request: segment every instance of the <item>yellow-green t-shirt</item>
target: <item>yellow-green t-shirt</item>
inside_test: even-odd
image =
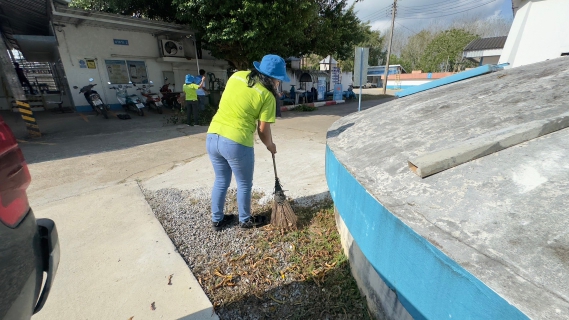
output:
[[[183,90],[185,93],[185,97],[186,101],[194,101],[198,100],[197,96],[197,92],[196,90],[200,88],[200,86],[192,83],[193,84],[184,84],[183,86]]]
[[[248,87],[248,75],[251,71],[239,71],[232,75],[228,81],[220,101],[219,109],[213,118],[207,133],[215,133],[245,146],[253,147],[254,143],[254,134],[257,124],[257,120],[269,123],[274,123],[276,114],[276,101],[274,95],[262,85],[258,83],[252,87]]]

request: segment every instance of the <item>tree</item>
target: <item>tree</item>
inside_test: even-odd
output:
[[[466,45],[479,36],[460,29],[450,29],[440,33],[427,45],[419,63],[420,68],[425,72],[459,71],[463,66],[462,52]]]
[[[359,28],[360,26],[361,31],[364,36],[364,40],[357,44],[358,47],[366,47],[370,48],[368,61],[369,65],[378,65],[385,61],[386,53],[383,49],[384,45],[385,38],[380,31],[376,30],[371,30],[371,26],[367,23],[360,23]],[[350,55],[348,58],[338,61],[339,65],[343,71],[354,71],[354,50],[356,46],[353,46],[351,50]]]
[[[453,29],[462,30],[473,35],[477,35],[481,37],[488,37],[503,36],[507,35],[512,22],[512,20],[494,16],[487,18],[480,16],[474,16],[466,15],[453,20],[450,24],[440,20],[432,22],[417,33],[407,28],[396,28],[391,52],[397,54],[396,62],[402,65],[405,70],[409,71],[424,68],[420,61],[425,62],[427,57],[424,57],[425,50],[431,41],[446,31]],[[451,70],[459,70],[471,63],[464,61],[460,58],[454,60],[458,61],[452,65],[447,63],[448,54],[442,62],[438,61],[439,67],[434,70],[422,70],[425,71],[439,71],[442,69]]]
[[[71,5],[82,8],[117,13],[188,24],[193,27],[203,49],[208,49],[216,58],[225,59],[239,69],[250,68],[253,61],[261,59],[263,55],[270,53],[277,54],[283,57],[300,56],[312,53],[325,56],[330,54],[341,59],[351,55],[354,44],[363,40],[363,35],[358,27],[360,21],[356,16],[352,6],[348,7],[347,0],[170,0],[73,0]]]
[[[132,16],[143,17],[150,19],[157,19],[169,22],[177,22],[175,12],[175,7],[171,1],[163,0],[72,0],[70,6],[88,10],[100,11],[105,12]]]
[[[352,7],[347,8],[347,0],[275,0],[271,1],[259,0],[223,1],[199,0],[174,0],[174,4],[179,5],[178,18],[194,27],[197,31],[205,49],[210,50],[214,56],[230,61],[237,69],[244,69],[251,66],[252,61],[258,60],[267,53],[279,54],[284,57],[311,54],[326,55],[330,54],[341,57],[349,55],[353,44],[361,40],[362,36],[357,30],[359,22]]]
[[[402,48],[400,57],[398,60],[403,67],[406,71],[410,72],[419,68],[420,60],[424,53],[427,47],[435,37],[437,34],[428,30],[423,30],[418,33],[410,37],[409,38],[406,45]]]

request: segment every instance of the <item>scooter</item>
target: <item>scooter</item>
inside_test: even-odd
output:
[[[132,88],[132,86],[124,85],[120,85],[114,86],[108,88],[116,90],[116,95],[117,99],[122,106],[126,111],[131,110],[135,112],[140,116],[144,116],[143,108],[146,106],[142,102],[140,98],[135,94],[129,95],[127,91],[128,88]]]
[[[104,103],[97,92],[93,88],[97,84],[93,84],[94,78],[89,79],[90,84],[86,86],[82,87],[79,93],[82,93],[87,101],[91,106],[97,115],[102,114],[106,120],[108,119],[108,115],[107,111],[110,110],[109,106]],[[74,86],[73,89],[78,89],[78,86]]]
[[[160,92],[162,95],[162,101],[165,106],[169,108],[174,109],[175,108],[179,110],[181,108],[181,104],[178,101],[179,96],[180,98],[180,93],[176,92],[172,92],[172,90],[168,87],[170,87],[170,83],[166,83],[160,88]],[[169,80],[165,77],[165,81]]]
[[[153,87],[153,83],[151,80],[149,86],[143,85],[141,91],[142,96],[146,98],[146,103],[149,108],[149,109],[153,109],[157,111],[160,115],[161,114],[163,113],[163,104],[160,97],[156,93],[152,93],[150,88]]]

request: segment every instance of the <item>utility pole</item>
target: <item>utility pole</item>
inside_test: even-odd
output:
[[[391,49],[394,31],[394,27],[395,19],[397,8],[397,0],[394,0],[392,11],[392,21],[391,25],[390,38],[388,46],[388,50],[387,54],[385,70],[384,74],[383,89],[383,94],[387,94],[386,93],[387,80],[388,76],[390,59]]]

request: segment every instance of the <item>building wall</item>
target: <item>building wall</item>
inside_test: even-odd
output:
[[[496,64],[500,64],[499,63],[500,56],[486,56],[488,57],[483,57],[482,61],[481,61],[480,65]]]
[[[569,1],[565,0],[551,0],[545,1],[529,0],[519,1],[520,4],[518,9],[504,48],[503,53],[500,59],[499,63],[510,63],[510,67],[515,67],[547,60],[552,59],[559,58],[563,52],[569,52],[569,38],[566,34],[569,29],[569,19],[566,17],[569,12]]]
[[[163,72],[168,71],[173,72],[174,78],[167,81],[176,84],[175,91],[181,91],[185,75],[189,73],[196,75],[198,71],[195,59],[179,62],[160,62],[160,50],[158,38],[149,33],[125,31],[82,25],[76,27],[70,25],[60,28],[61,32],[56,32],[59,45],[59,51],[70,88],[77,86],[81,88],[89,83],[88,79],[93,78],[97,86],[95,87],[105,102],[115,108],[120,106],[117,101],[115,91],[109,88],[107,83],[109,79],[104,60],[127,60],[144,61],[147,68],[148,79],[153,81],[155,86],[153,89],[156,93],[164,83]],[[220,60],[200,60],[200,68],[212,73],[226,82],[227,78],[226,67],[227,63]],[[91,109],[83,95],[78,93],[80,89],[71,89],[73,101],[78,111],[90,111]],[[82,59],[96,59],[97,69],[81,68],[78,61]],[[119,39],[128,40],[128,45],[115,45],[113,39]],[[129,93],[136,93],[135,88],[129,89]],[[193,45],[185,50],[193,51]]]

